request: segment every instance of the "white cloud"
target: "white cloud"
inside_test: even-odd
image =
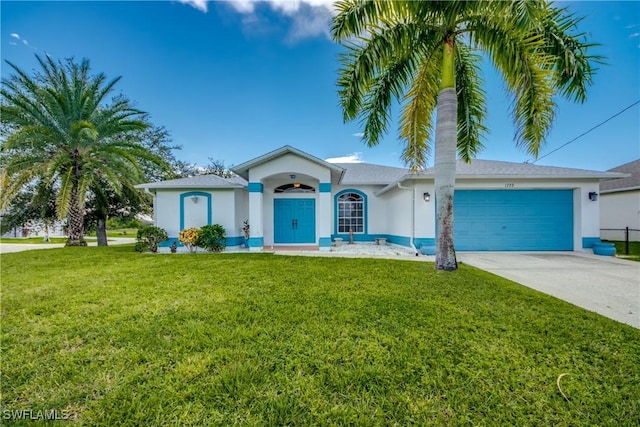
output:
[[[364,133],[362,132],[357,132],[359,133],[354,133],[353,136],[360,138],[364,137]]]
[[[13,42],[9,42],[9,45],[16,46],[17,46],[17,43]]]
[[[244,15],[251,15],[255,13],[256,5],[258,3],[266,4],[272,9],[290,18],[292,22],[291,30],[288,36],[289,40],[294,40],[321,35],[329,37],[330,29],[330,22],[335,12],[333,5],[336,0],[231,0],[223,2],[231,7],[237,12]],[[207,12],[208,0],[178,0],[182,3],[187,4],[203,12]],[[249,19],[248,22],[255,22],[255,20]]]
[[[11,33],[10,36],[17,39],[21,39],[20,38],[19,34],[15,33]]]
[[[29,44],[27,40],[26,39],[22,39],[23,44],[28,46]]]
[[[208,10],[208,1],[210,0],[178,0],[181,2],[179,3],[187,4],[201,11],[206,13]]]
[[[298,12],[304,6],[309,6],[314,8],[321,7],[331,11],[336,0],[232,0],[227,3],[239,12],[244,13],[251,13],[254,11],[256,3],[264,3],[269,4],[272,9],[279,11],[288,16],[291,16]]]
[[[344,156],[342,156],[330,158],[324,160],[330,163],[363,163],[362,152],[353,152],[355,153],[348,154]]]
[[[637,33],[632,33],[629,37],[629,38],[633,38],[640,37],[640,32],[635,32]]]

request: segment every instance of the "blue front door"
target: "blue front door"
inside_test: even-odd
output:
[[[315,199],[299,199],[274,199],[274,243],[279,244],[306,243],[316,243],[315,234]]]
[[[456,190],[454,194],[454,243],[457,250],[467,251],[552,250],[573,250],[573,190]]]

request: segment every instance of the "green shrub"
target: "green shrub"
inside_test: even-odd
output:
[[[137,240],[135,248],[136,251],[141,252],[150,251],[154,253],[157,252],[159,243],[169,238],[165,230],[162,228],[154,226],[148,226],[139,229],[137,233]]]
[[[217,224],[212,225],[207,225],[200,228],[198,235],[198,246],[213,252],[219,252],[224,250],[226,246],[226,232],[223,226]]]

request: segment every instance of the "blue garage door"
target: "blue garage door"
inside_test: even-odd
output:
[[[274,243],[278,244],[289,243],[315,243],[315,199],[274,199]]]
[[[456,190],[454,198],[454,242],[457,250],[479,251],[540,250],[573,250],[573,190]]]

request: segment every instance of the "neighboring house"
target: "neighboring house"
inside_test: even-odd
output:
[[[256,251],[278,247],[310,247],[328,250],[337,237],[348,242],[351,230],[354,241],[371,241],[384,237],[389,243],[433,251],[436,237],[436,204],[433,168],[415,174],[406,169],[361,163],[332,164],[289,146],[285,146],[232,168],[237,177],[226,179],[209,175],[139,185],[154,194],[154,223],[165,229],[171,238],[163,244],[165,248],[175,241],[181,229],[217,223],[225,227],[229,246],[245,245]],[[616,173],[481,160],[468,163],[458,162],[454,203],[454,237],[457,250],[579,250],[591,247],[600,240],[597,193],[601,180],[626,176]],[[246,219],[250,225],[250,238],[245,242],[241,227]]]
[[[624,240],[624,230],[627,226],[630,230],[629,235],[629,241],[640,241],[640,159],[639,159],[609,170],[612,172],[628,174],[626,178],[601,182],[600,187],[600,225],[602,238],[612,240]]]

